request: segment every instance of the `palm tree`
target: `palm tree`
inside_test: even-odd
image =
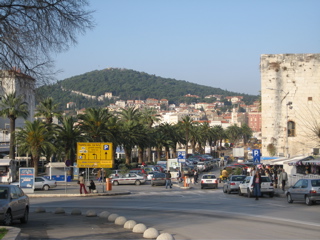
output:
[[[28,109],[28,103],[23,101],[23,97],[22,95],[16,96],[15,92],[12,93],[8,94],[3,97],[0,102],[0,116],[9,118],[10,122],[10,140],[9,155],[10,159],[15,159],[15,122],[17,118],[21,117],[25,119],[27,118],[29,114]]]
[[[142,124],[146,125],[146,131],[150,132],[154,123],[160,121],[160,117],[156,110],[152,108],[144,108],[140,113],[140,120]],[[139,148],[139,154],[138,159],[139,163],[142,163],[143,159],[143,150],[140,145]],[[150,162],[151,162],[151,147],[149,146],[147,146],[147,161]]]
[[[31,154],[32,160],[32,165],[35,169],[35,176],[38,172],[38,163],[41,155],[48,148],[54,151],[55,147],[53,143],[49,140],[52,134],[48,129],[43,122],[37,120],[33,122],[27,121],[24,128],[19,128],[19,131],[17,133],[17,142],[19,145],[19,151],[26,153]]]
[[[228,127],[226,131],[227,136],[230,141],[231,144],[232,142],[235,146],[241,137],[241,128],[239,127],[235,124],[233,125]]]
[[[39,103],[36,108],[37,112],[35,115],[35,117],[43,117],[46,119],[46,123],[49,124],[50,124],[53,122],[53,118],[54,116],[58,118],[61,117],[62,113],[61,111],[58,111],[59,104],[53,104],[53,99],[52,97],[48,97]]]
[[[66,117],[60,118],[61,124],[61,126],[58,126],[57,142],[61,148],[63,148],[66,159],[69,159],[71,163],[71,167],[73,164],[76,160],[76,148],[77,142],[83,142],[87,141],[87,137],[83,135],[83,134],[79,126],[74,118],[67,116],[69,117]]]
[[[105,136],[108,132],[107,124],[108,120],[111,116],[107,109],[99,108],[98,109],[94,108],[89,108],[85,110],[85,113],[78,116],[79,119],[82,120],[81,125],[81,129],[89,138],[92,142],[103,142]]]
[[[188,147],[190,132],[193,125],[193,122],[190,116],[185,116],[182,120],[178,122],[180,128],[184,135],[185,145],[185,153],[187,157],[188,151]]]
[[[241,127],[241,131],[244,142],[244,144],[247,144],[248,141],[252,136],[253,131],[252,130],[247,124],[243,124]]]

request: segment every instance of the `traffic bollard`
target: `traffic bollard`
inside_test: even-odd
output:
[[[111,191],[112,189],[112,187],[111,178],[106,178],[106,191]]]

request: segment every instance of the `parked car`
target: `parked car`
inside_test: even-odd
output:
[[[146,171],[143,169],[132,169],[128,172],[130,173],[137,174],[143,176],[147,178],[147,174],[148,175]]]
[[[288,203],[293,203],[293,201],[304,201],[307,205],[311,205],[317,201],[320,201],[320,179],[299,179],[293,186],[289,188],[286,194]]]
[[[13,221],[14,220],[18,219],[22,223],[27,223],[29,214],[29,199],[19,187],[14,185],[0,185],[0,222],[7,226],[11,225]]]
[[[55,180],[53,180],[43,177],[35,177],[34,188],[34,189],[43,190],[47,191],[48,190],[51,188],[53,188],[57,187],[57,184]],[[21,182],[14,182],[10,184],[13,185],[19,186],[19,183]]]
[[[201,179],[201,189],[206,188],[217,188],[218,186],[218,180],[214,174],[204,174]]]
[[[119,176],[120,172],[120,170],[112,170],[112,172],[109,176],[109,178],[113,178]]]
[[[120,175],[111,179],[111,183],[114,185],[125,184],[133,184],[138,185],[142,184],[146,182],[146,178],[147,177],[132,173],[126,173],[128,174]]]
[[[246,193],[249,198],[252,196],[253,196],[253,186],[252,188],[253,182],[253,176],[247,176],[243,182],[239,184],[239,188],[238,192],[240,196]],[[272,182],[268,176],[261,176],[261,193],[262,195],[267,194],[271,197],[275,196],[274,195],[274,187]]]
[[[151,186],[162,185],[164,186],[166,182],[166,174],[164,173],[155,173],[152,178],[151,181]]]
[[[247,175],[232,175],[228,177],[226,182],[224,184],[223,188],[223,192],[226,193],[230,194],[233,191],[238,191],[239,189],[239,184],[245,180],[246,176]]]
[[[147,180],[150,181],[151,181],[155,173],[160,173],[157,171],[152,171],[154,172],[149,172],[147,175]]]

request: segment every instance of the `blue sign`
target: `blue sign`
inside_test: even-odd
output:
[[[20,188],[33,189],[34,189],[35,170],[34,168],[20,168],[19,171],[19,184]]]
[[[260,149],[253,149],[252,152],[253,158],[253,162],[256,163],[260,163],[261,153],[260,154]]]
[[[185,159],[185,151],[178,151],[178,159]]]
[[[109,150],[109,145],[104,145],[103,148],[105,150]]]
[[[177,156],[178,160],[178,163],[184,163],[186,158],[185,155],[185,151],[178,151],[178,158]]]

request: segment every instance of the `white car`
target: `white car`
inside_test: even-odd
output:
[[[111,181],[113,185],[126,184],[133,184],[138,185],[142,184],[146,182],[146,178],[147,177],[132,173],[128,173],[126,174],[117,176],[113,178],[112,179]]]
[[[250,198],[252,195],[253,197],[253,186],[252,188],[253,182],[253,176],[247,176],[243,182],[239,184],[239,190],[238,192],[240,196],[244,194],[245,194]],[[268,176],[261,176],[261,195],[266,194],[267,194],[271,197],[275,196],[274,195],[274,187],[272,182]]]

